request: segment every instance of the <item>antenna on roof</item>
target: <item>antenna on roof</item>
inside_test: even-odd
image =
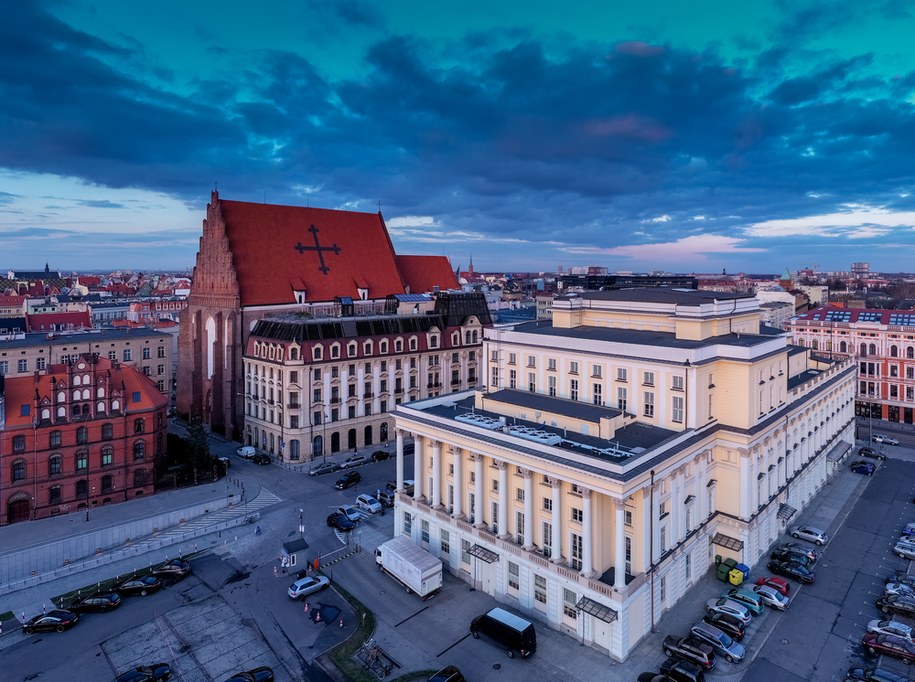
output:
[[[382,210],[382,208],[383,202],[380,200],[379,199],[377,203],[378,209],[378,213],[380,214]]]

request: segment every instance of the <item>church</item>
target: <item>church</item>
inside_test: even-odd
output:
[[[249,336],[259,321],[274,316],[297,316],[304,320],[382,313],[393,304],[401,307],[406,296],[458,289],[458,285],[447,257],[396,255],[382,214],[223,200],[213,190],[203,225],[187,308],[180,315],[176,410],[182,419],[199,418],[212,430],[237,440],[244,431],[243,357]]]

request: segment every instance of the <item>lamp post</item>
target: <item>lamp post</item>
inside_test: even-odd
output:
[[[298,511],[299,513],[299,529],[300,537],[304,537],[304,523],[303,518],[304,510],[300,507]]]
[[[326,438],[326,426],[329,416],[326,412],[323,414],[322,427],[323,425],[322,444],[322,463],[326,463],[326,451],[327,447]]]

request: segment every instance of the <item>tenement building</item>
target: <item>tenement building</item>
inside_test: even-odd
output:
[[[0,378],[0,525],[83,510],[88,518],[91,507],[114,503],[153,493],[156,460],[165,450],[167,398],[160,393],[151,379],[135,368],[93,353],[85,353],[25,376]]]
[[[752,295],[669,289],[632,289],[563,296],[554,301],[552,322],[532,322],[488,330],[484,337],[485,389],[398,405],[394,413],[397,444],[396,534],[405,534],[443,560],[454,574],[517,609],[621,661],[715,562],[717,555],[752,565],[766,552],[794,513],[806,506],[854,443],[855,366],[851,361],[823,359],[790,344],[784,332],[761,326],[758,303]],[[412,471],[404,471],[404,439],[416,443]]]
[[[357,301],[382,311],[389,296],[428,293],[459,288],[447,257],[396,255],[381,213],[367,213],[222,200],[214,190],[208,207],[186,310],[181,311],[176,409],[183,418],[198,418],[215,431],[240,439],[245,432],[243,356],[250,334],[259,320],[277,314],[298,314],[307,318],[345,313]]]
[[[856,394],[856,415],[865,417],[909,424],[915,423],[915,320],[915,312],[909,311],[835,308],[827,306],[817,308],[787,321],[784,325],[797,345],[809,348],[821,355],[845,359],[854,358],[858,365],[858,382]]]
[[[483,329],[492,326],[484,294],[450,292],[435,294],[400,294],[391,296],[381,311],[357,301],[336,316],[311,319],[296,315],[278,316],[259,321],[250,333],[244,358],[245,443],[289,461],[311,460],[344,450],[355,450],[387,441],[394,436],[390,410],[400,403],[476,387],[481,381]],[[362,304],[368,309],[359,315]]]

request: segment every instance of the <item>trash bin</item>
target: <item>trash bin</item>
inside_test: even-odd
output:
[[[744,575],[744,580],[748,577],[750,572],[750,568],[746,565],[739,562],[734,568],[740,570]]]
[[[730,568],[734,568],[737,564],[738,563],[735,559],[731,558],[728,558],[723,561],[723,564],[727,566],[730,570]]]
[[[734,568],[729,571],[728,575],[728,579],[731,585],[737,586],[741,585],[744,579],[744,574],[740,569]]]
[[[715,558],[715,563],[716,567],[720,566],[722,563],[723,559],[721,555],[716,553]]]
[[[728,578],[729,570],[726,566],[722,565],[717,568],[716,572],[716,576],[719,581],[724,582],[728,582]]]

